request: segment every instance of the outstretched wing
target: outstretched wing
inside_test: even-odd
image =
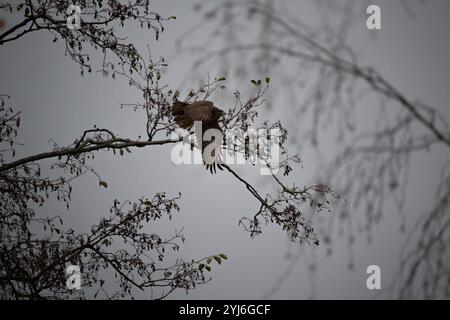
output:
[[[212,173],[216,173],[216,167],[223,171],[223,167],[219,164],[222,162],[221,152],[221,148],[214,149],[207,151],[205,150],[208,145],[213,142],[219,145],[222,145],[224,141],[223,131],[221,129],[217,121],[213,121],[202,126],[202,134],[204,138],[204,134],[207,130],[212,129],[218,130],[221,134],[217,136],[213,136],[212,141],[207,141],[202,138],[202,155],[206,169]],[[218,141],[214,140],[218,139]]]

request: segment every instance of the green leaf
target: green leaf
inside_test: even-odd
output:
[[[212,260],[212,259],[210,256],[207,260],[207,264],[210,264]]]
[[[222,253],[218,255],[225,260],[229,259],[228,258],[227,255],[226,255]]]
[[[218,81],[224,81],[227,79],[224,77],[220,77],[220,78],[216,80]]]
[[[101,187],[102,185],[104,188],[108,188],[108,183],[105,181],[101,180],[99,183]]]
[[[178,18],[176,16],[172,16],[167,19],[169,20],[173,19],[174,20]]]
[[[201,271],[202,271],[205,266],[205,264],[200,264],[198,268],[200,272]]]
[[[266,84],[269,84],[271,79],[269,78],[271,77],[266,77],[265,80]]]
[[[220,257],[218,256],[213,256],[214,259],[220,266],[221,262],[222,262]]]
[[[209,266],[205,266],[205,268],[209,273],[211,271],[211,267]]]
[[[251,83],[255,85],[256,87],[258,85],[256,80],[251,80]]]

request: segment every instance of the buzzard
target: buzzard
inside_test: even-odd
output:
[[[204,100],[202,101],[198,101],[191,103],[182,102],[178,101],[174,102],[171,113],[176,123],[181,127],[188,130],[192,128],[195,121],[202,121],[202,134],[201,138],[202,144],[202,158],[204,155],[204,149],[212,142],[203,140],[205,132],[209,129],[218,129],[222,134],[222,130],[217,120],[224,114],[223,110],[216,107],[214,105],[211,101]],[[223,170],[220,164],[217,163],[220,154],[215,154],[215,150],[212,150],[211,154],[212,158],[212,163],[204,158],[204,164],[206,165],[206,169],[212,173],[216,173],[216,165],[221,170]],[[223,141],[223,133],[221,138]],[[223,144],[221,140],[219,144]],[[201,137],[195,137],[198,139]]]

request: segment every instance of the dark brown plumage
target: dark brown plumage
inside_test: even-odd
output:
[[[191,129],[195,121],[202,121],[202,157],[206,146],[213,141],[204,141],[203,137],[205,132],[209,129],[216,129],[222,132],[221,128],[218,122],[219,118],[225,113],[220,109],[216,107],[211,101],[204,100],[202,101],[198,101],[191,103],[187,103],[178,101],[174,102],[172,109],[172,114],[176,123],[181,127],[185,129]],[[216,155],[213,150],[211,156],[216,160],[211,164],[205,164],[207,169],[212,173],[216,173],[216,166],[221,170],[223,170],[220,164],[216,163],[219,159],[219,154]],[[201,137],[195,137],[198,139]]]

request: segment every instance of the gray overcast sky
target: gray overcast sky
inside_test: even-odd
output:
[[[230,257],[222,266],[214,268],[211,282],[192,291],[187,295],[181,290],[171,298],[242,299],[261,298],[266,294],[289,265],[288,254],[298,254],[297,244],[290,244],[283,232],[270,225],[260,238],[251,239],[238,225],[239,218],[254,212],[258,205],[229,174],[210,175],[200,166],[175,166],[170,162],[170,146],[138,150],[123,157],[114,157],[106,153],[99,153],[92,164],[109,184],[109,189],[99,188],[96,177],[87,175],[75,182],[71,209],[69,213],[57,203],[51,202],[43,209],[45,215],[61,214],[66,217],[70,226],[80,229],[88,228],[106,213],[113,199],[132,199],[162,191],[172,194],[182,192],[181,211],[170,223],[158,224],[156,232],[169,235],[174,230],[183,227],[187,240],[180,252],[185,259],[223,252]],[[70,144],[83,130],[93,126],[108,127],[122,136],[133,137],[143,134],[144,119],[140,113],[119,109],[119,103],[137,102],[139,93],[131,88],[122,80],[103,79],[99,74],[80,77],[78,67],[65,55],[62,43],[52,44],[50,34],[40,31],[3,46],[0,51],[0,90],[12,95],[12,104],[23,111],[19,140],[26,144],[18,150],[18,157],[48,150],[52,147],[50,139],[61,145]],[[416,18],[410,18],[396,1],[373,1],[381,5],[383,29],[373,39],[365,28],[365,14],[361,11],[361,26],[352,31],[351,43],[363,64],[374,66],[406,95],[425,101],[431,105],[443,107],[439,110],[449,119],[450,48],[448,40],[450,1],[429,1],[419,5],[414,4]],[[289,276],[272,298],[300,299],[309,297],[314,292],[316,298],[369,298],[374,294],[366,288],[366,266],[377,263],[382,269],[382,283],[387,283],[392,277],[397,265],[398,251],[403,238],[398,234],[399,215],[386,216],[374,233],[374,243],[368,244],[365,237],[361,237],[354,249],[355,271],[349,271],[347,267],[349,254],[344,239],[336,239],[333,256],[325,257],[324,247],[303,247],[304,253]],[[165,78],[171,86],[187,91],[192,83],[182,81],[195,58],[193,54],[174,55],[176,49],[175,40],[202,18],[191,9],[197,1],[153,0],[154,9],[164,16],[175,15],[177,19],[165,24],[166,29],[157,43],[154,39],[154,35],[137,29],[126,30],[142,49],[149,43],[154,56],[172,57]],[[418,154],[413,162],[412,179],[420,182],[408,190],[411,197],[405,210],[413,216],[422,213],[432,201],[434,195],[420,190],[435,187],[439,172],[429,171],[435,166],[442,165],[444,150],[434,149],[431,158],[429,154]],[[303,154],[303,169],[298,174],[298,179],[310,179],[316,162],[315,154]],[[267,186],[254,167],[244,166],[236,169],[257,183],[263,191]],[[313,291],[308,266],[309,261],[317,261],[316,286]],[[300,0],[289,4],[298,10],[299,14],[308,15]],[[229,90],[242,87],[243,83],[227,82]],[[196,40],[202,41],[201,35],[209,32],[200,28]],[[219,69],[210,71],[214,77]],[[204,195],[199,203],[199,194]]]

